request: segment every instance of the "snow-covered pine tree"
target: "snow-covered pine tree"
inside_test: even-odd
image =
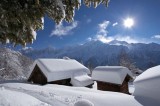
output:
[[[136,76],[136,71],[137,73],[139,69],[135,66],[133,62],[132,63],[128,55],[124,49],[123,48],[119,56],[120,60],[119,61],[119,65],[122,66],[126,67],[131,71],[134,76]]]
[[[73,21],[75,9],[79,9],[79,8],[81,4],[81,0],[0,0],[0,42],[4,43],[9,42],[15,45],[20,44],[25,46],[27,42],[28,43],[32,43],[36,38],[36,31],[42,29],[43,29],[43,21],[44,23],[43,17],[46,16],[47,16],[52,19],[58,24],[63,20],[65,20],[67,22],[71,22]],[[84,4],[89,7],[93,4],[95,8],[96,7],[101,3],[105,4],[107,7],[108,5],[109,0],[83,0]]]

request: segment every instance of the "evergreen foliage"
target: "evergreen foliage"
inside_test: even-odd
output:
[[[122,50],[119,56],[120,58],[120,60],[119,65],[122,66],[126,67],[131,71],[134,76],[136,76],[136,73],[140,71],[137,70],[139,70],[135,65],[133,62],[132,63],[128,55],[125,50]]]
[[[43,18],[44,16],[48,16],[50,18],[55,21],[56,24],[58,24],[63,20],[65,20],[67,22],[72,22],[74,18],[75,10],[75,9],[79,9],[79,8],[81,4],[81,0],[0,0],[0,42],[5,43],[9,41],[11,43],[15,45],[20,44],[24,46],[27,44],[25,43],[32,43],[36,38],[36,31],[42,29],[43,29]],[[94,7],[96,7],[101,3],[105,4],[107,7],[108,5],[109,0],[83,0],[84,4],[89,7],[90,7],[93,2]]]

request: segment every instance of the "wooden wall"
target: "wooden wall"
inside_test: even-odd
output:
[[[47,79],[45,75],[44,74],[37,65],[36,65],[31,74],[28,80],[30,82],[32,82],[36,84],[42,84],[40,85],[50,84],[54,84],[63,85],[72,86],[70,82],[71,80],[71,78],[59,80],[55,81],[47,82]],[[94,84],[92,84],[85,87],[92,88],[92,85]]]
[[[68,79],[64,79],[55,81],[49,82],[49,84],[53,84],[64,85],[71,86],[70,82],[71,80],[69,77]]]
[[[128,86],[128,82],[130,78],[128,75],[127,75],[123,83],[121,84],[123,85],[114,84],[100,81],[97,81],[97,86],[98,90],[109,91],[120,92],[124,93],[129,94]]]
[[[70,78],[66,79],[59,80],[50,82],[47,82],[47,78],[46,77],[37,65],[36,65],[31,74],[28,80],[30,82],[32,82],[36,84],[40,84],[43,85],[48,83],[51,84],[53,84],[66,85],[70,86],[71,85],[70,82],[71,79]]]
[[[38,66],[36,65],[30,76],[28,80],[29,82],[33,82],[34,83],[43,85],[47,83],[47,79]]]
[[[113,84],[99,81],[97,81],[97,86],[98,90],[109,91],[120,92],[120,86],[118,85]]]

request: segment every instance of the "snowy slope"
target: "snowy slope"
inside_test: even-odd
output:
[[[134,82],[135,88],[135,90],[134,95],[140,97],[151,99],[155,100],[156,101],[160,101],[160,83],[159,85],[160,79],[160,65],[153,67],[148,69],[143,73],[136,78]]]
[[[35,98],[34,97],[24,93],[16,91],[6,89],[2,88],[1,87],[0,94],[0,106],[49,106],[49,105],[43,102],[42,102],[39,100]],[[24,98],[23,100],[21,99]]]
[[[87,88],[75,87],[70,87],[59,85],[48,85],[44,86],[34,85],[19,83],[7,83],[5,84],[0,84],[1,89],[0,90],[0,97],[3,102],[1,103],[7,103],[5,104],[11,103],[9,104],[15,103],[19,104],[18,100],[19,101],[26,103],[27,101],[31,101],[31,103],[43,104],[46,106],[46,104],[54,106],[85,106],[85,105],[73,105],[76,104],[80,104],[76,102],[82,101],[82,104],[85,104],[86,101],[93,105],[86,105],[87,106],[143,106],[140,101],[136,100],[133,96],[125,94],[113,92],[101,91],[91,89]],[[7,98],[11,93],[11,95],[15,94],[20,95],[20,98],[23,94],[25,96],[21,100],[18,96],[13,102],[12,99],[14,98],[8,98],[12,101],[6,101],[5,98]],[[37,102],[32,102],[32,98]],[[9,91],[8,95],[4,93],[8,92],[6,91]],[[32,106],[36,106],[34,105],[29,105]],[[25,97],[27,97],[27,99],[24,98]],[[157,105],[153,105],[151,106],[155,106]]]
[[[0,50],[0,80],[9,80],[24,79],[28,73],[29,69],[29,68],[33,62],[33,61],[25,56],[24,56],[19,52],[14,51],[10,49],[4,48],[1,47]]]
[[[138,76],[134,82],[135,86],[134,96],[116,92],[102,91],[97,90],[95,89],[91,89],[83,87],[75,87],[60,85],[50,84],[42,86],[40,85],[36,85],[24,83],[1,83],[0,86],[0,106],[160,106],[160,93],[159,85],[160,77],[160,66],[156,66],[147,70],[139,76]]]

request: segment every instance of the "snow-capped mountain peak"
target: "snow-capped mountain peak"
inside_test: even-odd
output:
[[[107,44],[111,45],[115,45],[120,46],[118,45],[128,46],[130,44],[125,41],[113,40],[111,41]]]
[[[91,41],[86,43],[82,45],[74,45],[69,47],[65,47],[56,49],[49,49],[34,50],[27,53],[26,52],[22,52],[22,54],[24,54],[29,57],[33,59],[42,58],[62,58],[65,56],[66,56],[72,59],[75,59],[84,64],[85,66],[94,68],[94,67],[102,65],[119,65],[119,61],[121,54],[125,52],[128,57],[131,61],[131,62],[135,63],[136,66],[141,69],[144,70],[152,66],[154,66],[158,64],[160,64],[160,59],[159,61],[160,55],[160,44],[156,44],[150,43],[151,44],[137,43],[132,43],[130,44],[124,41],[121,41],[115,40],[113,41],[112,41],[108,44],[104,43],[100,41]]]

